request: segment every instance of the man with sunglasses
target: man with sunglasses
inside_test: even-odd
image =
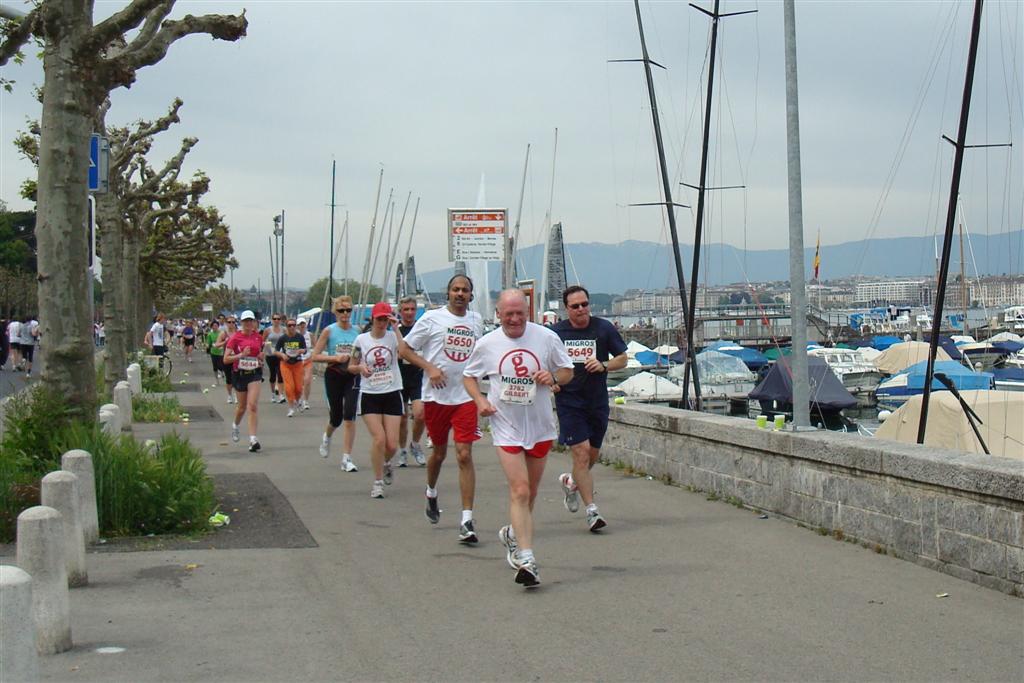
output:
[[[332,307],[337,320],[322,331],[313,350],[312,361],[328,363],[324,374],[325,390],[329,406],[329,420],[324,432],[320,448],[320,455],[326,459],[329,455],[331,436],[343,422],[343,453],[340,466],[343,471],[356,472],[357,468],[351,458],[355,435],[355,421],[359,387],[357,380],[348,370],[354,343],[360,332],[351,325],[352,299],[347,294],[333,298]]]
[[[554,388],[556,408],[559,422],[559,442],[570,447],[573,460],[572,472],[559,475],[566,509],[571,513],[578,511],[580,497],[586,507],[586,520],[590,532],[597,532],[607,525],[594,501],[594,490],[591,470],[598,460],[609,419],[609,407],[607,389],[607,373],[625,367],[627,360],[626,345],[615,326],[608,321],[591,315],[589,292],[580,285],[567,287],[562,296],[568,315],[567,319],[557,322],[551,329],[561,338],[573,363],[573,378],[568,384]]]

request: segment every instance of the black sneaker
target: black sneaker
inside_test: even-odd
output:
[[[460,525],[459,541],[464,544],[474,544],[478,542],[478,536],[475,534],[474,523],[472,519]]]
[[[251,452],[258,452],[261,448],[261,444],[257,441],[251,441],[248,449],[250,453]]]
[[[431,524],[437,524],[439,521],[441,512],[438,506],[437,496],[432,498],[428,496],[426,499],[427,502],[425,511],[425,515]]]

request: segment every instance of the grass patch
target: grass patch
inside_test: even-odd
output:
[[[173,386],[170,378],[157,368],[152,367],[142,364],[142,388],[144,393],[168,393],[173,391]]]
[[[141,396],[132,396],[132,417],[134,421],[152,423],[182,422],[183,413],[179,399],[175,396]]]

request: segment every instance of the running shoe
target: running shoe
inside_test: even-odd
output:
[[[319,448],[319,452],[322,458],[326,458],[329,456],[330,442],[330,438],[324,435],[321,443]]]
[[[398,456],[398,468],[407,468],[407,454],[405,449],[400,449]]]
[[[226,404],[231,404],[233,403],[232,396],[228,396],[226,400]]]
[[[237,443],[240,438],[240,430],[238,425],[232,425],[231,432],[231,438],[233,442]]]
[[[595,533],[607,526],[606,522],[596,508],[587,512],[586,519],[589,530]]]
[[[498,538],[506,550],[506,559],[510,567],[518,570],[519,566],[515,561],[514,556],[518,548],[516,540],[512,535],[512,530],[510,526],[506,525],[501,528],[498,533]]]
[[[257,452],[262,448],[258,440],[251,440],[248,450],[253,453]]]
[[[423,467],[427,464],[422,450],[418,443],[412,443],[410,447],[413,457],[418,466]]]
[[[431,524],[437,524],[439,521],[441,512],[438,505],[438,501],[437,497],[431,497],[427,496],[426,499],[427,503],[426,504],[425,515]]]
[[[306,411],[310,410],[310,405],[307,400],[302,400],[301,403],[301,410]]]
[[[571,513],[576,513],[579,508],[579,494],[578,489],[570,485],[571,479],[571,473],[563,473],[559,475],[559,480],[564,496],[563,502],[566,509]]]
[[[382,482],[378,481],[375,481],[372,486],[370,496],[372,498],[380,499],[384,498],[384,491]]]
[[[535,559],[526,561],[517,561],[517,570],[515,582],[522,585],[526,588],[532,588],[540,585],[539,572]]]
[[[287,415],[288,418],[294,417],[295,413],[295,409],[293,408],[289,408]]]
[[[343,471],[348,472],[357,472],[358,470],[357,466],[354,463],[349,455],[344,455],[341,460],[340,467]]]
[[[391,463],[388,461],[386,461],[383,466],[383,481],[385,485],[391,485],[393,481],[393,469]]]
[[[464,544],[474,544],[478,542],[478,538],[475,532],[473,519],[471,519],[461,524],[459,532],[459,541]]]

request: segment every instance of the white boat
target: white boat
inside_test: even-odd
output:
[[[1019,305],[1009,307],[1003,310],[1002,318],[1003,316],[1002,325],[1012,332],[1019,334],[1024,335],[1024,306]]]
[[[808,355],[822,358],[848,391],[858,399],[858,404],[862,406],[869,406],[875,404],[874,393],[882,379],[882,373],[855,349],[823,348],[813,348],[808,351]]]

